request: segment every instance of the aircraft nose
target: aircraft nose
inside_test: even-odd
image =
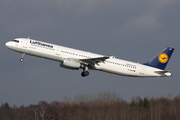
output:
[[[5,46],[9,48],[10,47],[10,43],[8,42],[6,42]]]

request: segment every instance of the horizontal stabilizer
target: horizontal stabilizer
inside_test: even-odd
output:
[[[163,76],[172,76],[172,75],[171,71],[156,71],[154,72]]]

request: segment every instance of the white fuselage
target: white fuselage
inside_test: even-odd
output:
[[[17,43],[12,41],[7,42],[6,45],[8,48],[17,52],[24,53],[30,55],[39,57],[56,61],[61,62],[66,58],[74,59],[79,60],[95,58],[104,57],[104,55],[101,55],[83,51],[70,48],[57,45],[44,42],[31,39],[23,38],[18,38],[16,39],[20,42]],[[109,58],[102,62],[97,63],[99,64],[94,64],[94,67],[89,69],[99,70],[102,71],[115,74],[126,76],[145,77],[154,77],[167,76],[171,76],[171,74],[159,74],[154,72],[157,71],[163,71],[163,70],[148,66],[137,63],[132,62],[119,59],[112,57]]]

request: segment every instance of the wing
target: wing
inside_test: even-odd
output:
[[[103,56],[105,57],[100,57],[87,59],[79,59],[80,62],[87,65],[92,65],[97,64],[97,66],[99,62],[104,62],[105,60],[110,58],[111,57]]]

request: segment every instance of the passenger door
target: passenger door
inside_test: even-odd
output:
[[[140,74],[143,75],[144,75],[145,71],[145,66],[142,65],[141,68]]]
[[[23,47],[26,48],[28,47],[28,41],[30,40],[24,40],[23,43]]]
[[[56,49],[56,55],[58,55],[59,57],[60,53],[60,47],[57,46]]]

